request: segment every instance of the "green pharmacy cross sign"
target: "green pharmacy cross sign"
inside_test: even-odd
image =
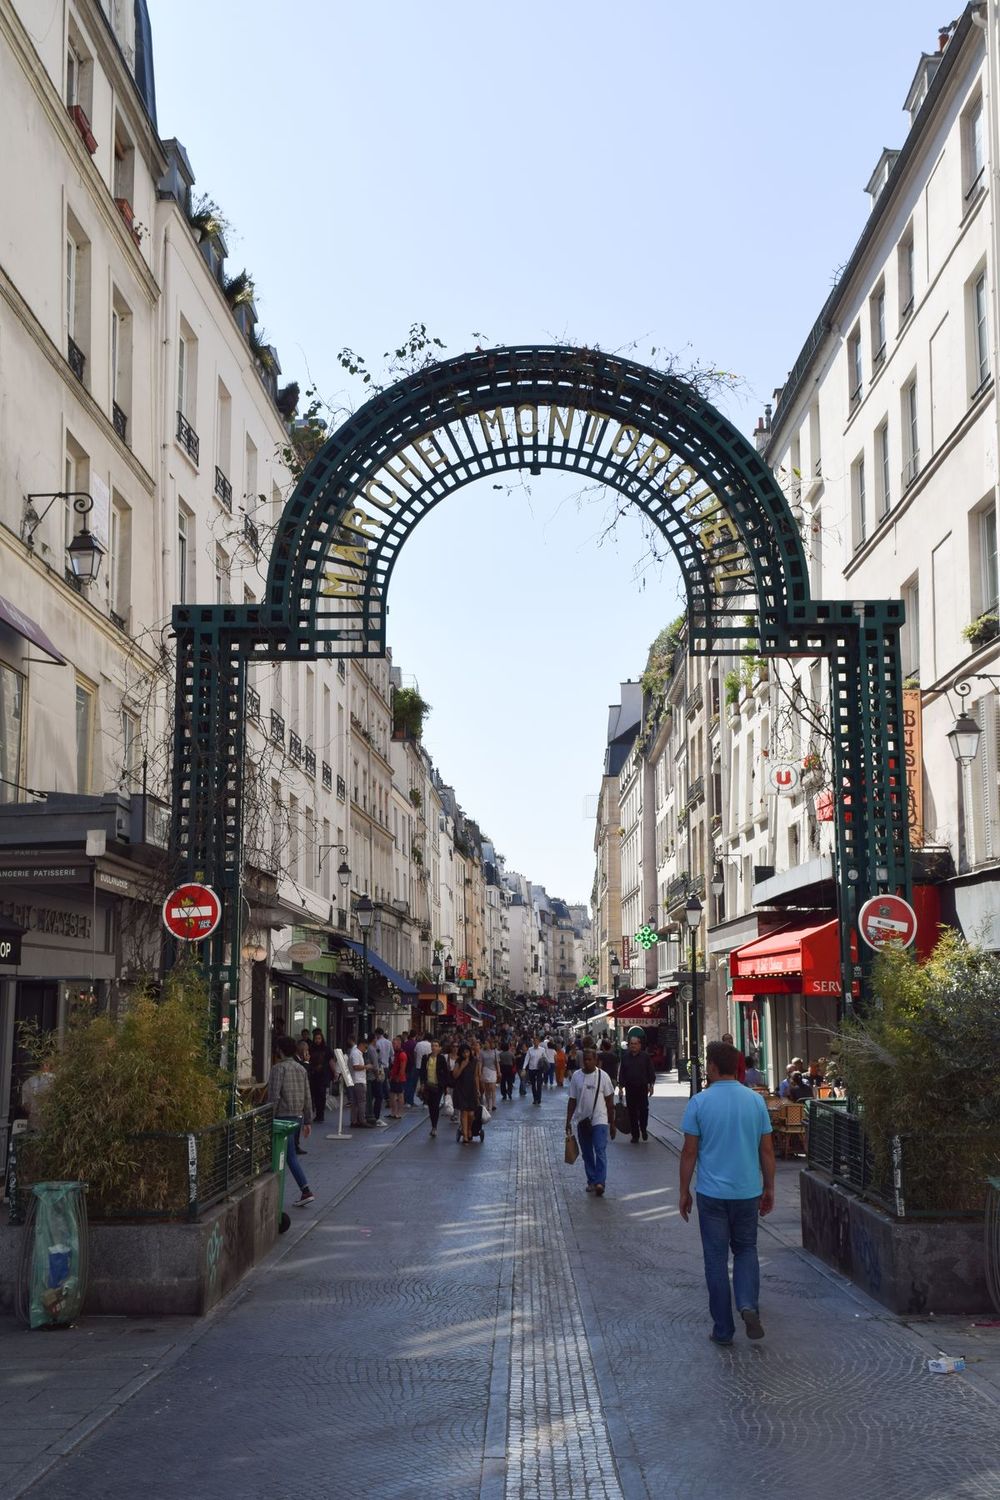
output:
[[[647,923],[642,926],[634,935],[635,942],[644,949],[647,950],[655,946],[659,939],[658,933]]]

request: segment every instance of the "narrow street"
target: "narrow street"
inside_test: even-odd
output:
[[[292,1494],[361,1493],[375,1500],[476,1500],[721,1497],[795,1490],[826,1500],[851,1490],[898,1500],[996,1496],[1000,1491],[996,1393],[965,1378],[928,1375],[925,1350],[909,1330],[847,1290],[793,1247],[786,1232],[761,1234],[763,1344],[710,1345],[698,1231],[677,1214],[677,1156],[668,1143],[681,1103],[676,1085],[654,1103],[656,1139],[636,1148],[620,1140],[611,1147],[608,1196],[586,1196],[582,1168],[562,1164],[564,1095],[552,1090],[535,1111],[527,1098],[501,1107],[482,1147],[459,1148],[450,1129],[430,1141],[423,1118],[397,1146],[378,1151],[374,1167],[336,1204],[322,1188],[323,1158],[345,1148],[314,1134],[308,1158],[319,1193],[314,1223],[296,1244],[267,1263],[187,1350],[27,1492],[36,1500],[199,1495],[281,1500]],[[788,1162],[779,1171],[787,1227],[797,1166]],[[6,1406],[6,1441],[17,1442],[17,1408]]]

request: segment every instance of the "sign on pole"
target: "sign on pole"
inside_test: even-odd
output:
[[[221,900],[213,888],[199,883],[190,882],[179,886],[170,892],[163,904],[163,922],[168,932],[179,941],[198,942],[211,935],[219,924],[222,913]]]
[[[902,898],[894,895],[880,895],[872,898],[863,904],[858,916],[858,928],[863,941],[872,949],[878,950],[894,942],[906,946],[912,944],[916,936],[917,922],[916,913],[910,904]]]
[[[792,795],[798,787],[800,777],[798,767],[792,763],[777,762],[770,765],[767,774],[768,784],[772,792],[778,795]]]

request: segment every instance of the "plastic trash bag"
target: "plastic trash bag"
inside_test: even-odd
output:
[[[67,1326],[81,1314],[86,1288],[86,1223],[85,1184],[74,1182],[50,1182],[34,1184],[32,1191],[36,1200],[33,1243],[30,1260],[29,1320],[31,1329]]]

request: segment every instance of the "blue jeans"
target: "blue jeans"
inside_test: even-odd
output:
[[[604,1185],[606,1181],[607,1163],[607,1148],[609,1136],[609,1126],[604,1124],[596,1124],[587,1129],[578,1129],[578,1138],[584,1162],[588,1183]]]
[[[733,1291],[737,1310],[758,1309],[760,1276],[757,1249],[757,1230],[760,1199],[721,1199],[697,1193],[696,1197],[710,1310],[713,1320],[713,1336],[720,1341],[731,1341],[735,1332],[728,1264],[730,1248],[733,1254]]]
[[[289,1135],[286,1139],[286,1164],[294,1179],[299,1187],[300,1191],[305,1191],[307,1187],[307,1180],[298,1158],[295,1139],[297,1132]]]

